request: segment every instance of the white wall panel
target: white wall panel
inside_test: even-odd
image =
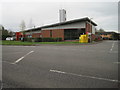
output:
[[[85,26],[85,22],[80,22],[71,24],[63,25],[52,27],[46,28],[42,28],[42,30],[46,30],[55,29],[64,29],[77,28],[85,28],[86,24]]]

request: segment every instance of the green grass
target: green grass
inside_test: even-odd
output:
[[[15,41],[2,41],[2,43],[0,43],[0,44],[5,45],[30,45],[43,44],[79,44],[79,42],[29,42]]]
[[[2,45],[33,45],[33,43],[31,42],[27,42],[15,41],[2,41]]]
[[[0,39],[0,45],[2,45],[2,41]]]

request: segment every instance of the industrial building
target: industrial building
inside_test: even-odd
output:
[[[48,37],[55,38],[62,38],[62,40],[74,40],[79,39],[79,36],[88,33],[86,34],[93,35],[95,34],[95,32],[97,24],[87,17],[78,19],[70,20],[71,21],[66,21],[66,12],[63,8],[61,11],[60,9],[60,22],[58,23],[53,24],[39,27],[27,30],[24,31],[24,37],[30,38],[32,37],[33,38],[44,38]],[[19,32],[15,34],[17,35],[16,36],[16,37],[18,41],[20,37],[23,37],[23,35]]]

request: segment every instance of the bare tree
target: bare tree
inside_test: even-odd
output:
[[[26,26],[24,20],[23,20],[20,25],[20,30],[23,31],[25,30]]]
[[[28,28],[33,28],[34,26],[32,19],[30,19],[28,26]]]
[[[100,32],[105,32],[105,30],[101,28],[97,31]]]

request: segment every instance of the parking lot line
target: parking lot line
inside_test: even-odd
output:
[[[110,53],[112,51],[115,44],[115,41],[114,43],[113,41],[112,46],[110,50]]]
[[[110,54],[113,50],[115,43],[113,40],[112,47],[111,47],[109,52]]]
[[[10,64],[14,64],[13,63],[6,61],[2,61],[2,62]],[[15,63],[14,65],[16,65]]]
[[[120,82],[120,81],[111,79],[103,78],[91,76],[84,75],[72,73],[65,72],[57,70],[51,69],[50,72],[58,73],[63,74],[71,75],[75,76],[88,78],[95,79],[108,81],[113,82],[118,82],[116,83]]]
[[[28,55],[34,52],[35,51],[30,51],[30,52],[20,58],[16,60],[13,64],[16,64],[26,57]]]

